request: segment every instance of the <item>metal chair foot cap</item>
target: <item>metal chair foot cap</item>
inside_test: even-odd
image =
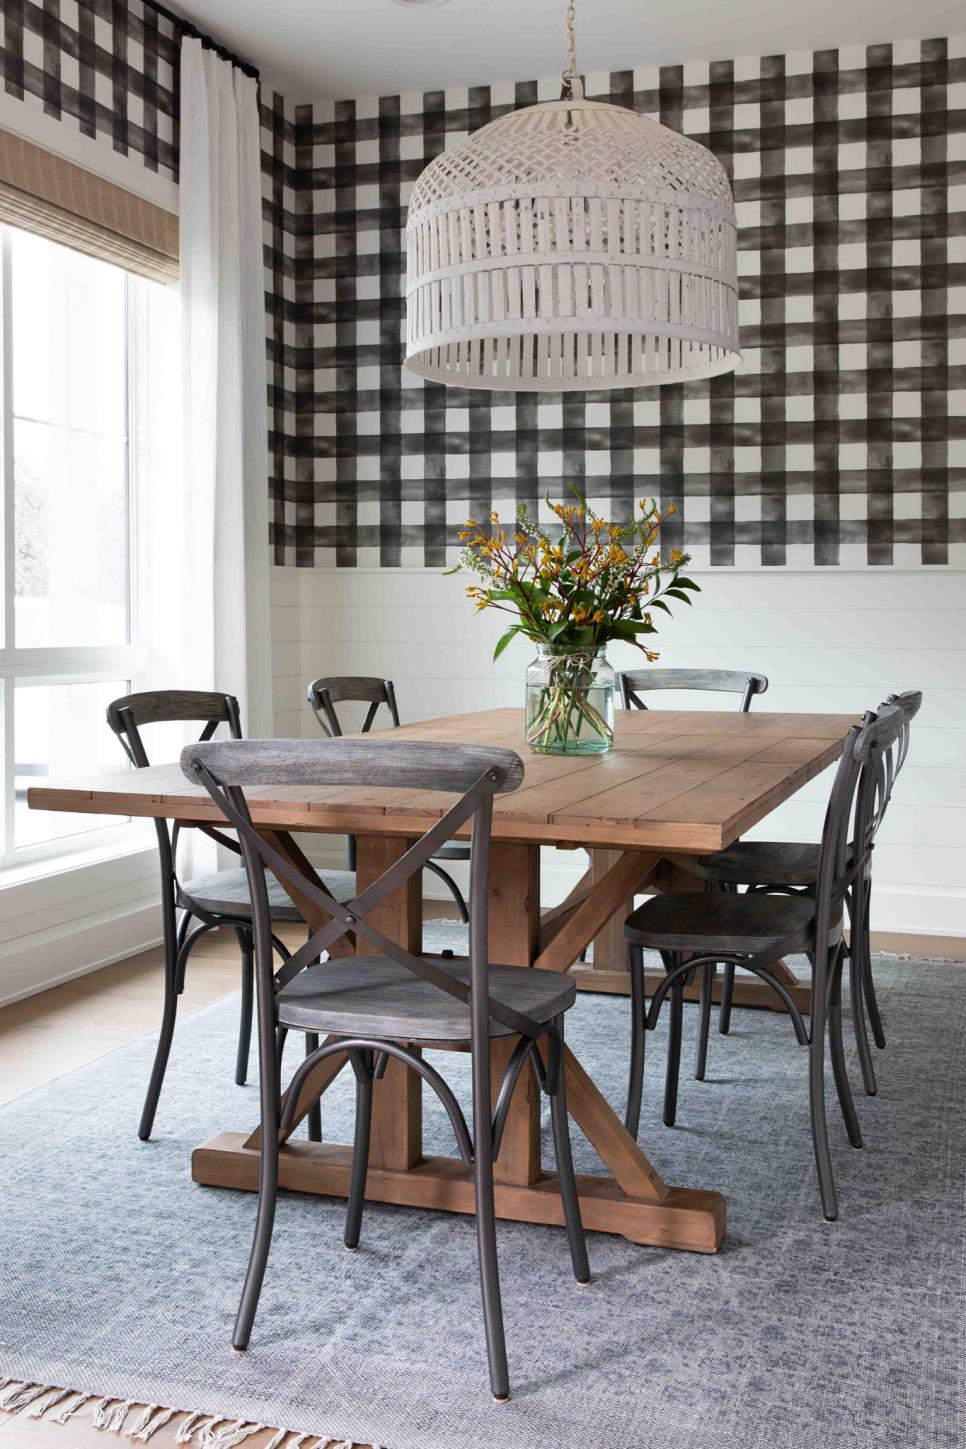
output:
[[[356,1252],[360,1249],[358,1244],[344,1244],[345,1250],[349,1252]]]
[[[504,1403],[510,1400],[510,1394],[508,1392],[504,1394],[498,1394],[494,1393],[493,1396],[494,1400],[499,1403]]]
[[[830,1215],[827,1213],[823,1214],[825,1221],[829,1222],[833,1222],[837,1221],[838,1214],[837,1213]]]
[[[231,1351],[234,1355],[241,1355],[247,1351],[248,1344],[243,1345],[233,1345]]]
[[[588,1278],[579,1278],[576,1280],[579,1286],[589,1286],[592,1280],[589,1276]]]

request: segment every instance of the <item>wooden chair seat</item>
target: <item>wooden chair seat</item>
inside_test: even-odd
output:
[[[820,849],[818,843],[756,841],[738,841],[725,850],[697,860],[698,872],[702,879],[722,884],[814,887],[817,879]]]
[[[193,879],[181,886],[181,892],[189,907],[193,904],[210,915],[251,918],[251,901],[247,875],[243,867],[213,873]],[[273,921],[300,922],[302,917],[284,887],[273,877],[266,877],[270,914]],[[331,871],[321,878],[323,885],[342,904],[352,900],[356,893],[355,874],[348,871]]]
[[[760,954],[780,949],[782,953],[800,950],[810,938],[815,916],[815,902],[810,898],[798,896],[749,895],[713,892],[657,895],[646,902],[629,917],[625,925],[625,934],[631,945],[662,950],[704,954],[719,951],[723,954],[742,953]]]
[[[400,965],[382,956],[344,958],[307,967],[277,994],[278,1020],[281,1025],[315,1033],[406,1041],[436,1041],[464,1045],[471,1041],[470,1008]],[[521,967],[489,966],[489,994],[506,1005],[540,1023],[548,1022],[574,1003],[577,988],[571,979],[558,973]],[[436,961],[432,963],[460,982],[469,981],[469,961]],[[490,1037],[513,1035],[511,1029],[490,1018]]]

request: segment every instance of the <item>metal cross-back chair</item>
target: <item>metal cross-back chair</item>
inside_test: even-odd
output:
[[[616,677],[621,703],[624,709],[649,709],[640,695],[652,691],[687,690],[733,694],[739,697],[738,712],[748,712],[753,696],[766,692],[769,680],[762,674],[736,671],[684,669],[650,669],[617,673]],[[586,960],[586,949],[580,953],[580,961]]]
[[[393,727],[401,726],[393,682],[376,677],[362,676],[320,677],[310,682],[307,689],[307,699],[322,730],[329,738],[342,737],[343,730],[335,705],[346,702],[367,703],[369,707],[361,727],[361,733],[369,733],[381,707],[386,707]],[[443,881],[452,896],[464,924],[468,923],[469,917],[466,902],[458,884],[439,861],[466,861],[470,859],[470,848],[458,841],[451,841],[441,847],[434,858],[426,862],[425,868]],[[350,834],[347,841],[347,861],[349,870],[354,872],[356,867],[356,838]]]
[[[635,708],[643,710],[649,708],[640,695],[653,691],[678,690],[727,693],[739,696],[739,711],[748,712],[753,696],[766,692],[769,680],[762,674],[737,671],[689,669],[657,669],[653,670],[630,671],[618,673],[617,680],[622,704],[625,709]]]
[[[523,778],[522,761],[508,749],[432,743],[336,739],[325,743],[291,740],[200,743],[186,747],[181,756],[185,776],[205,786],[239,836],[253,900],[261,1095],[259,1202],[251,1254],[233,1335],[234,1347],[244,1349],[249,1341],[268,1258],[277,1198],[279,1146],[291,1129],[300,1096],[318,1062],[344,1052],[356,1077],[356,1123],[344,1239],[347,1248],[358,1247],[366,1183],[373,1084],[391,1057],[403,1062],[435,1090],[448,1114],[462,1159],[473,1168],[480,1275],[491,1388],[496,1399],[508,1398],[509,1388],[496,1248],[493,1168],[518,1074],[530,1066],[549,1099],[558,1174],[574,1274],[582,1284],[590,1278],[572,1162],[563,1070],[564,1014],[576,998],[573,981],[556,973],[488,964],[487,921],[491,821],[494,795],[516,790]],[[457,802],[382,875],[346,904],[309,882],[253,828],[244,791],[252,785],[331,785],[404,787],[453,793]],[[425,866],[435,849],[469,821],[473,846],[469,958],[443,962],[408,952],[368,922],[368,914]],[[329,920],[274,972],[265,866],[298,887]],[[473,1134],[450,1087],[418,1051],[429,1042],[471,1049]],[[282,1105],[279,1099],[279,1037],[292,1027],[328,1038],[297,1067]],[[492,1106],[490,1038],[518,1035]],[[320,961],[320,956],[349,931],[379,954]]]
[[[817,843],[755,840],[735,844],[698,862],[699,875],[714,888],[732,892],[744,887],[748,893],[814,894],[818,875],[819,847]],[[877,1086],[866,1022],[867,1014],[876,1046],[883,1050],[886,1040],[873,980],[869,926],[873,860],[870,842],[862,875],[845,897],[850,919],[849,960],[849,992],[854,1031],[866,1095],[876,1095]],[[872,827],[872,841],[878,831],[909,748],[912,722],[923,703],[920,690],[889,694],[882,707],[893,706],[902,713],[902,729],[886,753],[883,763],[885,786]],[[726,966],[722,989],[718,1031],[726,1035],[729,1029],[735,968]]]
[[[241,955],[242,999],[234,1080],[241,1086],[247,1078],[253,1011],[253,962],[251,932],[251,906],[246,873],[242,866],[209,873],[185,882],[179,878],[177,867],[179,824],[156,818],[155,823],[159,850],[165,974],[164,1001],[160,1036],[138,1130],[142,1141],[150,1137],[175,1029],[178,996],[183,993],[188,960],[194,946],[207,933],[222,926],[234,927]],[[163,690],[138,693],[114,700],[107,708],[107,721],[135,768],[151,765],[140,730],[142,726],[179,721],[203,725],[201,740],[208,741],[223,723],[234,740],[242,737],[238,702],[232,695],[203,691]],[[302,918],[282,886],[273,880],[269,889],[270,914],[275,922],[300,922]],[[354,895],[354,878],[347,873],[329,873],[327,887],[339,897]],[[237,842],[214,828],[198,826],[203,833],[237,855],[241,853]],[[275,938],[275,949],[284,957],[289,953],[283,943]],[[313,1136],[318,1125],[313,1118],[308,1127]]]
[[[653,1030],[666,995],[672,996],[663,1121],[670,1126],[675,1122],[681,1046],[684,985],[698,972],[701,976],[701,1041],[706,1049],[713,969],[722,962],[752,971],[773,989],[787,1008],[799,1045],[808,1045],[810,1057],[810,1104],[813,1144],[824,1216],[831,1221],[837,1216],[837,1200],[828,1142],[824,1089],[826,1031],[838,1099],[851,1145],[861,1147],[862,1139],[847,1074],[842,1036],[841,986],[844,952],[844,901],[865,867],[878,814],[887,791],[886,758],[904,728],[903,712],[891,705],[849,730],[835,776],[824,823],[815,891],[810,895],[767,895],[710,891],[656,896],[629,917],[624,930],[629,943],[635,1019]],[[812,967],[809,1031],[788,986],[769,969],[776,961],[793,952],[805,952]],[[632,1063],[627,1116],[629,1130],[636,1132],[640,1109],[645,1031],[640,1029]],[[666,972],[645,1015],[643,949],[659,950]]]

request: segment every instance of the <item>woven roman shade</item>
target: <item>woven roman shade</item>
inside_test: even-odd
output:
[[[0,130],[0,222],[24,229],[153,280],[169,284],[178,280],[179,228],[177,215],[8,131]]]

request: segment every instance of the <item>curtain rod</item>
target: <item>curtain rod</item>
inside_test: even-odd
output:
[[[144,0],[144,3],[170,22],[181,34],[199,39],[204,46],[211,49],[223,59],[234,65],[247,75],[259,81],[260,75],[258,68],[242,59],[184,18],[174,13],[158,0]]]

